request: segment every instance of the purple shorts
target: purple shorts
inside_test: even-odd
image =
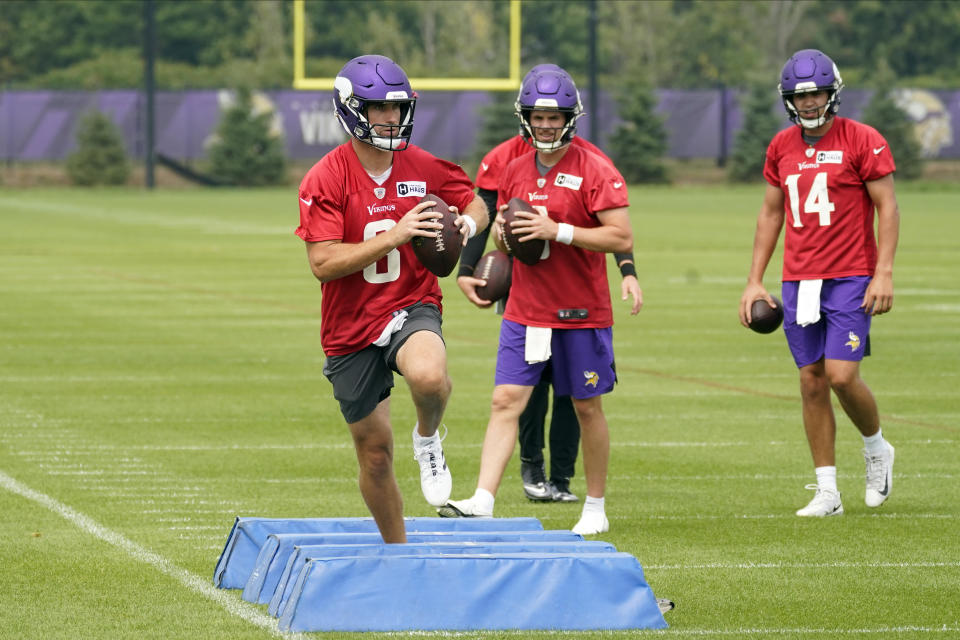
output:
[[[820,299],[820,319],[817,323],[801,327],[796,322],[799,281],[783,281],[781,290],[784,309],[784,329],[790,350],[798,368],[815,363],[822,358],[849,361],[859,361],[869,354],[869,333],[872,317],[860,307],[867,287],[871,279],[868,275],[823,280]]]
[[[612,327],[602,328],[568,329],[553,329],[551,339],[552,382],[555,394],[561,396],[568,395],[580,400],[611,392],[616,381],[612,341]],[[549,362],[528,364],[525,359],[526,326],[504,319],[501,325],[495,377],[495,385],[507,384],[534,386],[539,383],[542,374]]]

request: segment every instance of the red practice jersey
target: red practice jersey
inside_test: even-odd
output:
[[[599,328],[612,326],[613,320],[604,253],[587,250],[549,240],[545,257],[532,266],[513,260],[512,285],[504,314],[505,318],[525,325],[560,328]],[[610,209],[629,206],[625,180],[616,169],[602,157],[572,145],[560,161],[544,177],[538,172],[534,153],[521,156],[508,164],[502,177],[498,195],[498,206],[517,196],[535,206],[544,207],[552,220],[580,227],[600,227],[596,213]],[[588,309],[588,318],[580,320],[558,320],[559,309]]]
[[[437,158],[413,145],[401,152],[394,152],[391,176],[382,186],[370,179],[349,141],[330,152],[308,171],[299,187],[300,225],[295,233],[306,242],[337,240],[346,243],[359,243],[391,228],[429,192],[462,211],[474,198],[473,185],[459,166]],[[341,355],[358,351],[376,340],[395,311],[418,302],[432,303],[440,306],[442,296],[437,277],[423,267],[408,243],[391,251],[383,258],[358,272],[322,284],[321,325],[321,344],[326,355]]]
[[[513,159],[534,151],[534,149],[521,135],[517,135],[499,144],[485,155],[478,168],[476,179],[476,186],[490,191],[497,191],[501,174],[505,168]],[[575,135],[571,142],[571,146],[578,146],[586,149],[602,157],[613,167],[613,162],[597,147],[588,141]]]
[[[783,281],[791,281],[863,275],[873,275],[876,266],[877,248],[874,230],[874,205],[864,183],[879,179],[895,171],[893,156],[885,139],[872,127],[837,116],[827,134],[812,146],[803,141],[801,128],[794,126],[779,132],[767,148],[764,177],[770,184],[783,190],[785,201],[785,241]]]

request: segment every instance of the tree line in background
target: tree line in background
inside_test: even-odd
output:
[[[960,4],[954,0],[775,0],[771,1],[675,0],[636,1],[598,0],[594,3],[598,27],[597,54],[603,89],[614,89],[629,78],[660,88],[737,87],[761,81],[769,83],[791,52],[802,47],[821,48],[839,64],[849,84],[872,89],[878,64],[885,60],[898,83],[920,88],[960,87],[960,67],[956,63],[956,43],[960,41]],[[501,0],[307,0],[306,9],[307,75],[331,77],[347,59],[374,51],[395,58],[413,76],[485,76],[507,74],[509,4]],[[0,84],[7,88],[100,89],[142,86],[143,0],[5,0],[0,7]],[[292,3],[280,0],[155,0],[158,87],[165,89],[202,88],[247,85],[253,89],[290,87],[292,76],[291,47]],[[544,61],[556,62],[581,81],[586,74],[590,2],[569,0],[525,0],[522,5],[522,63],[525,67]]]
[[[960,86],[955,47],[960,40],[960,1],[784,0],[739,2],[719,0],[619,1],[525,0],[522,5],[522,67],[548,61],[564,66],[582,85],[586,81],[591,8],[597,20],[597,60],[600,87],[616,97],[622,123],[611,138],[609,150],[630,182],[661,182],[670,180],[662,161],[667,136],[656,114],[652,88],[738,87],[751,90],[744,105],[745,123],[736,140],[729,172],[733,180],[758,179],[766,145],[781,123],[769,110],[778,69],[794,50],[820,47],[838,63],[848,86],[881,89],[863,119],[880,129],[897,151],[898,176],[919,176],[921,161],[906,118],[883,90],[895,87],[939,88]],[[346,60],[365,52],[383,53],[399,61],[411,76],[482,77],[507,75],[509,3],[498,0],[307,0],[306,5],[307,76],[332,77]],[[0,4],[0,83],[7,89],[101,89],[137,87],[143,84],[143,31],[146,3],[139,0],[7,1]],[[292,3],[279,0],[155,0],[157,86],[161,89],[214,88],[264,89],[289,87],[292,79]],[[242,159],[232,149],[263,149],[282,167],[282,155],[249,111],[241,118],[243,102],[223,115],[220,150],[210,156],[214,171],[224,183],[234,183],[243,172],[234,167],[263,159]],[[479,148],[485,150],[517,131],[510,95],[502,94],[485,113]],[[110,127],[92,119],[81,133],[101,144]],[[107,162],[116,155],[98,154],[78,136],[79,153],[89,146],[88,161]],[[283,175],[264,166],[263,175]],[[119,168],[112,176],[127,175]]]

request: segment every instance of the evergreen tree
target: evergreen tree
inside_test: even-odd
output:
[[[919,178],[923,171],[922,147],[916,137],[912,120],[895,102],[889,91],[880,90],[876,92],[862,114],[861,121],[877,129],[884,137],[889,145],[897,167],[896,177],[900,179],[913,180]]]
[[[743,108],[744,116],[743,126],[737,134],[732,153],[728,163],[728,178],[733,181],[746,182],[762,179],[766,149],[773,137],[780,129],[781,121],[773,112],[774,95],[768,86],[755,85],[745,97],[746,102]]]
[[[520,122],[515,113],[516,92],[495,92],[491,101],[479,109],[479,115],[482,124],[478,133],[474,149],[475,161],[479,162],[492,148],[517,134],[519,130]]]
[[[663,158],[667,150],[667,135],[662,118],[655,113],[657,99],[651,88],[642,82],[632,82],[625,87],[619,99],[619,115],[622,122],[613,132],[609,145],[612,157],[617,167],[629,183],[663,183],[669,181]]]
[[[104,113],[92,110],[79,121],[76,137],[77,150],[68,157],[66,165],[67,173],[74,184],[82,186],[107,185],[118,185],[126,183],[130,170],[121,133],[114,123]]]
[[[211,174],[223,184],[246,186],[259,186],[277,184],[284,182],[286,160],[283,140],[271,134],[270,127],[271,113],[253,113],[251,94],[246,88],[237,92],[236,104],[225,111],[217,127],[217,141],[210,147]]]

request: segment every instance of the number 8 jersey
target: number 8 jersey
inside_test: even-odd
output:
[[[877,248],[874,230],[874,204],[864,183],[879,179],[895,171],[893,156],[887,142],[874,128],[846,118],[836,117],[828,133],[813,145],[805,143],[800,127],[792,126],[779,132],[769,144],[766,154],[764,177],[768,183],[783,190],[785,203],[785,238],[783,280],[825,279],[859,275],[873,276],[876,266]]]
[[[390,229],[428,193],[435,194],[462,212],[475,197],[472,183],[459,166],[436,157],[413,145],[401,152],[394,152],[390,176],[381,184],[376,183],[365,171],[349,141],[331,151],[307,172],[299,188],[300,222],[295,234],[307,242],[340,241],[346,244],[357,244]],[[419,262],[408,242],[360,271],[321,284],[321,344],[326,355],[343,355],[361,350],[377,339],[394,312],[418,302],[431,303],[440,307],[442,295],[437,278]]]

